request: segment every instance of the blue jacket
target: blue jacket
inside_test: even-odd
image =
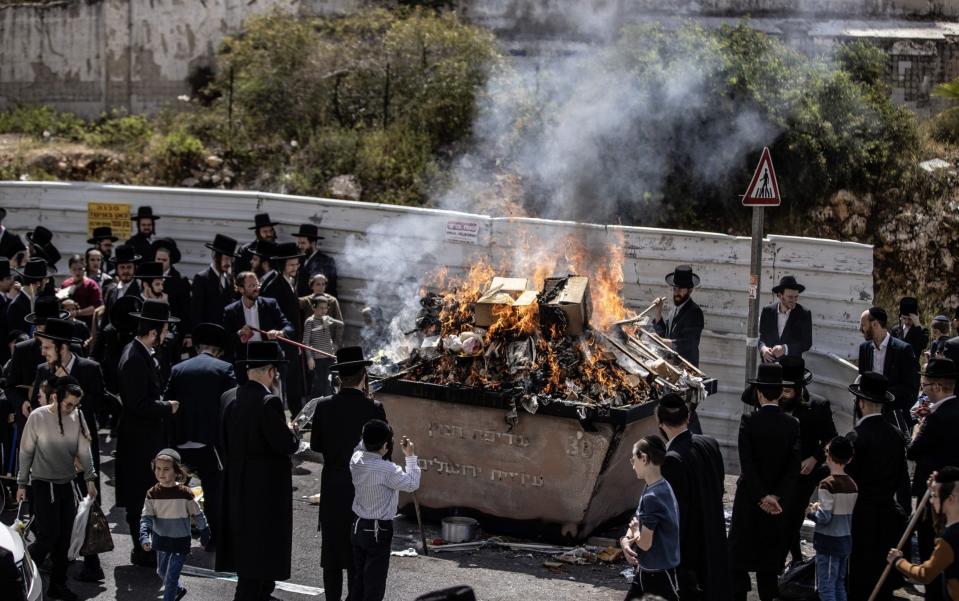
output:
[[[275,299],[261,296],[257,299],[257,306],[259,322],[259,329],[266,331],[275,330],[282,330],[284,337],[293,339],[295,335],[295,327],[287,320]],[[246,324],[241,299],[233,302],[224,309],[223,323],[224,327],[233,340],[233,348],[238,349],[241,345],[238,332]]]
[[[173,367],[164,395],[165,400],[177,400],[180,404],[177,413],[173,415],[171,441],[175,446],[190,442],[202,443],[209,446],[215,444],[218,440],[220,426],[220,398],[223,393],[235,387],[237,383],[232,365],[207,353],[201,353],[196,356],[178,364]]]

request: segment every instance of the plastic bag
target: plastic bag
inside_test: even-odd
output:
[[[86,496],[79,503],[73,525],[70,544],[67,556],[70,561],[77,558],[85,541],[88,520],[91,507],[95,501],[91,496]]]
[[[779,578],[779,599],[786,601],[818,601],[819,597],[816,588],[815,557],[804,561],[791,564]]]

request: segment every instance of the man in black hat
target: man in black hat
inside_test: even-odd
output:
[[[160,345],[167,333],[169,324],[179,321],[170,315],[169,305],[155,300],[145,300],[139,313],[131,314],[139,320],[135,338],[124,348],[118,367],[119,393],[123,406],[119,424],[115,473],[117,506],[126,507],[126,520],[134,543],[130,563],[146,566],[156,565],[155,553],[142,550],[138,541],[139,527],[145,493],[155,482],[150,465],[157,452],[166,446],[166,424],[178,408],[178,400],[163,400],[159,369],[154,356],[155,348]]]
[[[11,260],[11,262],[18,263],[17,256],[26,251],[26,247],[18,235],[8,229],[3,224],[8,211],[4,208],[0,207],[0,257],[5,257]]]
[[[771,291],[777,296],[777,301],[763,308],[760,316],[759,339],[759,351],[764,362],[774,362],[787,355],[800,356],[812,347],[812,325],[811,312],[798,303],[799,296],[806,288],[797,282],[794,276],[784,276]]]
[[[679,577],[679,598],[685,600],[730,601],[731,593],[728,570],[725,562],[715,559],[728,557],[723,501],[724,489],[724,462],[718,443],[711,437],[693,434],[689,429],[690,412],[686,400],[673,392],[660,398],[656,414],[659,429],[667,440],[667,453],[662,468],[662,475],[671,485],[679,507],[681,561],[677,573]]]
[[[301,224],[299,230],[292,235],[296,238],[297,247],[304,258],[299,271],[297,293],[298,297],[307,296],[311,291],[310,281],[312,277],[321,273],[327,277],[327,293],[335,297],[337,292],[337,275],[335,261],[332,257],[321,252],[316,241],[326,239],[319,235],[317,226],[312,224]]]
[[[154,260],[162,266],[162,274],[166,279],[164,283],[164,288],[171,306],[171,313],[180,319],[180,330],[187,333],[183,339],[184,347],[190,348],[189,334],[192,330],[190,311],[190,281],[177,270],[176,264],[180,262],[182,256],[175,241],[171,238],[158,238],[152,244]],[[174,356],[179,357],[178,351]]]
[[[950,327],[949,318],[944,315],[938,315],[931,321],[930,333],[931,341],[925,355],[929,359],[941,356],[945,349],[945,343],[950,339]]]
[[[171,442],[179,451],[184,462],[192,468],[200,478],[204,493],[206,513],[213,536],[211,544],[206,547],[211,551],[219,534],[222,524],[218,511],[221,500],[222,463],[216,448],[221,429],[220,412],[220,399],[223,394],[237,386],[233,365],[220,359],[228,340],[226,331],[219,324],[201,323],[194,328],[193,339],[198,351],[197,355],[173,367],[164,395],[167,400],[177,400],[181,405],[173,418]]]
[[[784,381],[782,368],[778,363],[760,364],[757,378],[750,380],[758,410],[742,415],[738,439],[741,474],[737,481],[728,541],[732,574],[733,599],[743,601],[751,587],[749,572],[755,572],[760,601],[771,601],[778,595],[778,575],[782,570],[786,544],[785,517],[783,506],[794,490],[800,467],[799,446],[799,423],[795,418],[784,413],[778,404],[783,392],[783,386],[792,385],[791,381]]]
[[[955,441],[959,430],[959,401],[956,396],[957,368],[953,360],[942,358],[930,359],[921,375],[921,389],[927,395],[929,404],[928,412],[914,427],[912,438],[907,450],[907,459],[917,462],[911,491],[914,496],[921,497],[924,493],[932,473],[945,467],[959,465],[959,444]],[[935,537],[932,520],[932,512],[927,508],[918,527],[920,557],[927,557],[932,553]],[[926,586],[926,601],[943,601],[941,582],[937,582]]]
[[[129,296],[142,297],[139,285],[135,277],[137,263],[142,259],[141,255],[137,254],[132,246],[125,244],[116,247],[114,256],[108,261],[115,269],[115,276],[111,284],[103,294],[104,303],[98,329],[103,329],[109,322],[112,306],[120,297]]]
[[[48,264],[43,259],[36,257],[31,257],[22,270],[13,270],[20,278],[21,286],[15,297],[11,300],[7,308],[7,326],[9,330],[18,330],[29,333],[33,332],[30,324],[25,321],[27,315],[33,312],[36,299],[42,296],[48,280],[50,273]]]
[[[854,456],[846,471],[856,483],[859,495],[854,509],[852,521],[852,550],[849,561],[849,601],[867,601],[886,565],[886,552],[896,545],[905,525],[905,516],[903,508],[896,499],[897,492],[906,476],[905,438],[902,433],[882,417],[883,408],[895,404],[895,398],[889,390],[889,380],[879,372],[867,371],[849,389],[855,397],[857,419],[854,432],[850,434],[854,444]],[[899,578],[892,574],[878,596],[877,601],[889,601],[893,599],[892,591],[898,587]]]
[[[800,427],[800,474],[793,492],[787,499],[783,508],[786,516],[787,551],[794,561],[802,561],[800,533],[810,498],[828,472],[824,466],[825,458],[824,448],[837,434],[829,401],[825,399],[815,399],[810,397],[807,387],[814,375],[806,368],[802,357],[787,355],[780,360],[784,379],[794,383],[784,387],[780,405],[783,411],[797,419]]]
[[[260,282],[253,272],[241,272],[236,279],[236,288],[240,295],[240,299],[228,305],[224,310],[222,321],[232,341],[232,348],[238,349],[249,341],[274,340],[278,336],[292,339],[295,333],[294,326],[286,319],[275,299],[260,296]],[[266,332],[264,336],[258,330]]]
[[[919,390],[919,377],[918,364],[911,346],[902,340],[892,337],[887,328],[888,316],[882,307],[872,307],[861,314],[860,328],[865,340],[860,346],[858,364],[860,374],[871,371],[883,374],[888,380],[889,389],[895,399],[895,405],[888,408],[897,426],[903,434],[908,435],[912,422],[909,411],[916,400]]]
[[[667,284],[672,287],[672,298],[674,305],[669,314],[664,319],[662,298],[658,299],[655,308],[656,314],[653,324],[657,334],[671,341],[674,349],[678,354],[695,366],[699,365],[699,347],[701,335],[704,325],[704,316],[700,307],[691,298],[692,291],[700,283],[700,277],[694,273],[690,265],[681,265],[665,277]]]
[[[237,258],[234,262],[234,273],[238,274],[244,271],[254,270],[251,262],[257,242],[266,241],[272,243],[276,241],[276,235],[275,226],[280,224],[271,220],[268,213],[255,214],[254,221],[254,225],[248,229],[254,230],[255,237],[254,241],[247,243],[241,247]]]
[[[38,225],[33,232],[27,232],[26,237],[30,246],[30,255],[41,258],[47,262],[52,272],[56,272],[56,263],[61,259],[61,255],[58,249],[52,243],[53,234],[49,229]]]
[[[126,244],[132,246],[137,254],[149,261],[153,260],[152,238],[156,232],[155,223],[160,217],[153,214],[152,206],[139,206],[136,213],[130,218],[136,225],[136,233],[127,240]]]
[[[286,319],[294,328],[293,340],[301,341],[303,321],[299,317],[299,301],[296,295],[296,284],[297,272],[300,266],[299,262],[303,255],[299,254],[295,243],[282,243],[275,246],[270,260],[271,270],[262,277],[260,296],[275,299]],[[283,348],[289,363],[281,371],[284,397],[292,415],[297,415],[302,407],[302,400],[305,393],[305,377],[303,361],[298,347],[287,345]]]
[[[213,242],[204,244],[205,247],[211,250],[211,264],[193,277],[191,303],[191,323],[212,323],[223,325],[223,315],[225,307],[235,300],[235,293],[232,274],[232,265],[236,254],[237,240],[224,235],[216,234]]]
[[[4,343],[0,345],[0,366],[4,365],[9,358],[10,353],[6,343],[10,330],[7,319],[7,310],[11,301],[8,295],[14,284],[13,276],[10,267],[10,262],[8,258],[0,256],[0,342]]]
[[[45,362],[39,365],[33,385],[31,403],[34,409],[39,407],[39,391],[42,384],[52,378],[70,376],[74,378],[84,393],[79,407],[85,421],[87,430],[90,434],[90,444],[96,476],[95,485],[99,493],[100,487],[100,453],[97,417],[104,399],[104,381],[100,366],[96,361],[78,356],[73,353],[71,346],[83,342],[73,337],[74,327],[72,321],[55,318],[51,318],[46,321],[43,331],[37,332],[36,336],[40,341],[41,353]],[[84,566],[79,576],[80,581],[97,582],[105,578],[97,554],[84,556]],[[83,486],[83,474],[79,478],[79,483]]]
[[[92,236],[86,242],[100,252],[106,261],[112,256],[113,250],[113,244],[119,239],[114,235],[110,226],[94,227]]]
[[[235,389],[235,395],[224,395],[226,405],[223,410],[223,442],[225,457],[222,514],[223,526],[220,530],[216,556],[216,570],[236,572],[238,579],[234,601],[268,601],[278,580],[287,580],[291,573],[292,533],[292,455],[298,447],[298,437],[286,419],[281,399],[274,394],[279,368],[286,360],[276,342],[263,341],[246,344],[245,358],[237,363],[239,369],[246,369],[247,381]]]
[[[929,330],[922,326],[920,322],[918,299],[911,297],[902,297],[899,304],[899,324],[892,328],[891,335],[896,338],[902,340],[911,346],[916,358],[917,366],[929,343]]]
[[[350,528],[353,517],[352,507],[354,491],[349,466],[350,459],[361,437],[363,425],[372,419],[386,420],[385,409],[369,395],[367,368],[372,362],[364,358],[362,349],[356,345],[337,350],[337,361],[330,369],[339,375],[341,385],[339,392],[318,402],[314,415],[310,449],[324,454],[324,467],[322,472],[319,514],[319,529],[322,533],[321,561],[324,588],[328,599],[338,599],[342,596],[343,576],[342,571],[347,569],[348,589],[352,589],[353,573],[351,533]]]

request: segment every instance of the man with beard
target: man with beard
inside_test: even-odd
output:
[[[311,278],[318,274],[326,275],[328,293],[335,297],[337,289],[337,278],[335,262],[333,258],[319,251],[317,241],[325,238],[318,235],[318,228],[312,224],[301,224],[299,230],[292,235],[296,238],[296,243],[299,250],[304,256],[298,279],[297,295],[301,297],[307,295],[311,292]]]
[[[341,385],[339,392],[318,402],[313,419],[313,430],[311,436],[311,449],[324,455],[319,513],[319,529],[322,533],[321,564],[323,571],[323,582],[327,599],[340,599],[342,594],[343,570],[347,570],[348,591],[352,589],[354,576],[352,558],[351,526],[354,517],[352,508],[354,491],[349,465],[351,457],[362,435],[363,425],[372,419],[386,420],[385,410],[381,404],[370,397],[366,367],[373,363],[364,357],[361,347],[343,347],[337,351],[337,362],[329,369],[339,374]]]
[[[216,556],[216,570],[236,572],[238,578],[234,601],[269,601],[276,581],[289,579],[291,572],[292,537],[292,455],[298,447],[298,438],[285,417],[282,401],[274,392],[278,368],[286,362],[276,342],[256,341],[246,345],[244,359],[237,362],[238,368],[246,370],[247,380],[235,389],[235,396],[224,395],[223,424],[223,443],[225,454],[224,494],[221,510],[225,526],[221,530]]]
[[[152,243],[154,260],[162,266],[162,274],[166,279],[164,283],[164,290],[168,296],[171,307],[171,314],[180,319],[180,330],[188,333],[192,331],[190,311],[190,281],[179,272],[175,265],[181,261],[182,256],[175,241],[171,238],[159,238]],[[183,337],[184,347],[189,349],[191,345],[188,335]],[[179,352],[174,355],[179,358]]]
[[[689,410],[684,398],[671,392],[660,399],[656,415],[660,430],[667,440],[665,461],[662,466],[662,474],[672,487],[679,509],[681,562],[677,571],[679,579],[679,597],[681,601],[731,601],[729,573],[725,562],[715,562],[714,557],[728,557],[723,503],[724,485],[724,462],[718,443],[713,438],[689,432]]]
[[[43,259],[31,256],[22,270],[12,270],[20,276],[21,286],[18,292],[10,301],[7,307],[6,318],[6,325],[8,331],[17,330],[27,333],[32,333],[31,324],[26,321],[26,316],[35,311],[35,302],[41,297],[48,296],[42,293],[48,281],[49,267]]]
[[[780,360],[783,370],[783,379],[794,383],[784,387],[780,407],[799,421],[801,462],[799,477],[793,492],[785,501],[784,507],[787,541],[786,551],[791,555],[794,562],[803,560],[800,543],[800,532],[811,496],[828,472],[824,466],[826,445],[837,435],[829,400],[811,399],[807,387],[814,377],[806,367],[802,357],[789,355]]]
[[[794,276],[784,276],[772,290],[777,297],[777,301],[762,309],[759,330],[759,348],[763,362],[775,362],[787,355],[800,356],[812,347],[812,323],[811,312],[798,303],[799,296],[806,288],[797,282]]]
[[[136,254],[132,246],[124,244],[117,247],[115,255],[108,261],[115,269],[115,277],[113,283],[103,295],[104,299],[103,310],[98,326],[98,330],[102,330],[109,322],[112,307],[120,297],[128,296],[141,297],[140,286],[134,278],[137,263],[142,259],[141,255]]]
[[[169,301],[169,296],[166,291],[166,284],[170,277],[163,274],[163,267],[160,262],[148,261],[136,265],[135,279],[139,282],[143,299],[156,301],[170,305],[171,316],[173,312],[173,308]],[[165,383],[169,375],[169,371],[175,361],[176,355],[174,354],[180,343],[180,322],[175,322],[170,324],[164,338],[158,345],[154,357],[158,360],[161,377],[161,383]]]
[[[244,271],[255,271],[251,262],[257,242],[266,241],[275,244],[276,238],[275,226],[280,224],[271,220],[268,213],[255,214],[254,221],[254,226],[248,228],[254,231],[255,236],[255,240],[243,245],[240,249],[239,255],[234,262],[234,273],[238,274]]]
[[[857,484],[859,494],[852,517],[852,550],[849,560],[849,601],[867,601],[885,567],[887,550],[896,545],[905,525],[905,513],[895,496],[907,474],[904,435],[882,417],[883,408],[895,404],[895,397],[889,390],[889,380],[880,373],[868,371],[859,377],[858,383],[848,386],[855,399],[855,413],[858,417],[853,434],[854,456],[846,471]],[[899,585],[898,578],[888,578],[877,597],[877,601],[890,601],[894,598],[892,593]]]
[[[783,380],[782,367],[776,363],[764,363],[759,366],[757,378],[749,380],[758,409],[742,416],[738,439],[741,473],[737,483],[728,541],[732,574],[733,599],[744,601],[751,587],[749,572],[755,572],[760,601],[772,601],[778,594],[778,576],[782,570],[786,543],[783,505],[792,494],[799,472],[799,422],[785,413],[777,406],[784,387],[793,383]]]
[[[699,347],[701,335],[704,325],[704,317],[701,308],[691,298],[692,291],[700,282],[700,277],[694,273],[690,265],[681,265],[665,277],[666,282],[672,287],[673,308],[668,316],[663,318],[663,302],[656,302],[654,325],[657,334],[670,340],[675,351],[681,356],[695,366],[699,365]]]
[[[191,302],[191,319],[193,324],[206,323],[223,324],[223,310],[235,299],[235,290],[233,285],[232,266],[236,254],[237,240],[217,233],[212,243],[204,243],[205,247],[211,250],[211,262],[209,266],[195,275],[193,279]]]
[[[908,435],[911,428],[912,420],[909,412],[916,400],[919,390],[919,376],[918,363],[909,344],[892,336],[887,329],[887,315],[885,310],[880,307],[872,307],[861,314],[860,328],[865,340],[860,346],[858,366],[860,375],[870,371],[883,374],[887,378],[889,390],[895,399],[895,403],[885,408],[889,411],[889,416],[904,435]]]
[[[155,552],[144,551],[139,542],[139,525],[146,491],[156,483],[150,464],[157,452],[166,446],[166,423],[179,408],[176,400],[163,401],[159,370],[154,356],[155,348],[161,344],[167,333],[169,324],[178,322],[170,314],[169,304],[154,300],[145,300],[139,313],[131,314],[139,320],[136,336],[124,349],[118,367],[119,393],[123,406],[119,424],[115,473],[117,506],[126,507],[126,519],[133,542],[130,563],[148,567],[156,566]]]
[[[225,308],[222,320],[227,333],[233,337],[233,349],[239,349],[249,341],[275,340],[277,336],[292,338],[295,331],[293,325],[286,319],[275,299],[260,297],[260,282],[252,272],[241,272],[236,279],[236,286],[241,298]],[[265,337],[258,330],[266,332]]]
[[[104,260],[108,260],[112,256],[113,248],[113,244],[119,239],[113,235],[111,226],[94,227],[92,238],[87,239],[87,243],[100,252]],[[88,274],[89,278],[94,276]]]
[[[910,345],[916,358],[917,366],[929,342],[929,331],[920,324],[918,299],[911,297],[902,297],[899,304],[899,324],[890,331],[892,336],[905,342]]]
[[[274,268],[261,279],[261,296],[274,299],[278,304],[286,319],[294,328],[293,340],[302,340],[302,322],[299,318],[299,302],[296,296],[296,279],[301,257],[295,243],[284,243],[275,246],[269,262]],[[284,349],[288,362],[280,371],[283,384],[284,397],[291,414],[295,416],[300,411],[305,390],[305,379],[303,361],[298,348],[292,345],[286,345]]]
[[[146,260],[153,260],[152,238],[156,232],[155,223],[160,217],[153,214],[152,207],[148,206],[141,206],[131,218],[136,224],[136,233],[127,240],[126,244],[132,246],[135,252],[141,256]]]

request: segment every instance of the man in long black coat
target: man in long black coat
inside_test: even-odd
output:
[[[26,247],[19,235],[15,233],[3,226],[3,222],[7,214],[7,210],[0,206],[0,257],[5,257],[13,261],[18,254],[26,251]]]
[[[910,345],[903,341],[891,336],[887,328],[888,317],[886,311],[880,307],[872,307],[861,314],[860,328],[865,340],[859,347],[858,366],[860,375],[872,371],[883,374],[887,378],[889,390],[895,398],[895,403],[884,409],[903,434],[908,435],[912,424],[910,409],[916,401],[919,390],[919,375],[918,362]],[[876,360],[876,355],[884,357],[880,366]]]
[[[800,356],[812,347],[812,321],[811,312],[798,303],[799,295],[806,289],[792,276],[783,276],[778,285],[772,288],[772,292],[777,295],[777,301],[763,308],[760,315],[759,338],[759,349],[763,361],[768,362],[776,361],[785,355]]]
[[[239,250],[238,255],[233,265],[234,274],[239,274],[252,269],[252,261],[258,242],[265,241],[273,243],[276,241],[276,232],[275,227],[280,223],[272,221],[268,213],[261,213],[254,216],[254,224],[249,229],[254,231],[255,239],[252,241],[241,246]]]
[[[272,392],[279,368],[285,360],[277,342],[250,342],[237,368],[247,369],[247,381],[235,389],[235,397],[223,409],[223,441],[225,456],[224,494],[221,512],[226,526],[221,530],[216,557],[216,570],[236,572],[238,579],[234,601],[268,601],[278,580],[287,580],[291,573],[292,531],[292,455],[298,447],[298,438],[288,425],[281,399]]]
[[[342,386],[339,392],[318,402],[314,415],[311,439],[311,449],[324,455],[319,514],[319,528],[322,534],[321,565],[323,569],[323,580],[327,598],[340,599],[342,592],[342,570],[348,570],[348,587],[352,588],[353,573],[351,535],[350,529],[353,519],[352,507],[354,491],[349,466],[350,459],[361,438],[363,424],[372,419],[387,420],[383,406],[368,395],[366,367],[372,362],[365,359],[361,347],[343,347],[337,351],[337,363],[330,368],[339,374]]]
[[[8,401],[16,407],[17,422],[23,426],[31,408],[30,404],[31,388],[35,382],[38,367],[43,361],[40,340],[35,337],[15,344],[11,358],[4,368],[3,375]],[[37,331],[42,331],[49,319],[54,318],[64,319],[69,316],[65,311],[61,311],[59,301],[55,296],[39,297],[35,303],[35,311],[25,317],[27,323],[35,327]]]
[[[755,572],[760,601],[772,601],[778,593],[778,576],[783,567],[783,556],[786,543],[783,506],[792,493],[799,473],[799,422],[794,418],[784,413],[777,404],[783,388],[782,368],[778,363],[760,364],[757,379],[748,381],[753,385],[759,408],[742,416],[738,439],[741,473],[738,479],[728,540],[733,582],[733,599],[744,601],[751,586],[748,572]]]
[[[285,317],[276,300],[260,296],[260,284],[253,272],[243,272],[237,276],[237,289],[242,298],[225,307],[222,322],[231,340],[233,349],[240,349],[246,342],[273,339],[278,335],[288,338],[295,337],[295,328]],[[254,306],[256,323],[248,323],[247,318],[247,310],[252,314]],[[252,326],[269,333],[265,336],[253,331]]]
[[[299,300],[296,295],[296,275],[299,268],[299,260],[303,257],[298,253],[295,243],[283,243],[275,246],[269,263],[275,268],[266,274],[261,281],[261,297],[275,299],[287,320],[294,328],[293,340],[298,341],[302,340],[302,323],[299,318]],[[305,393],[305,376],[303,364],[299,349],[292,345],[284,345],[284,352],[288,361],[285,372],[280,374],[284,385],[285,400],[292,415],[297,415],[302,407],[302,400]]]
[[[660,429],[668,440],[666,457],[662,467],[662,474],[672,487],[679,508],[681,562],[678,570],[680,595],[682,600],[731,601],[731,596],[728,566],[715,558],[724,558],[728,555],[723,503],[724,487],[724,463],[718,443],[711,437],[692,434],[689,430],[689,409],[684,399],[677,394],[667,394],[658,402],[657,419]]]
[[[209,266],[196,274],[193,279],[191,302],[191,319],[193,324],[212,323],[223,326],[223,314],[225,307],[234,301],[236,295],[232,270],[232,266],[237,244],[235,239],[217,233],[213,242],[204,245],[212,251],[212,260]]]
[[[929,331],[919,323],[919,309],[918,300],[913,297],[902,297],[899,303],[899,324],[892,328],[890,332],[892,336],[905,342],[912,347],[918,365],[920,359],[928,346],[930,336]]]
[[[673,310],[664,317],[661,303],[656,304],[656,314],[653,324],[657,334],[672,341],[674,350],[687,361],[698,367],[699,363],[699,346],[704,323],[704,316],[702,310],[691,298],[692,290],[700,284],[700,279],[688,265],[681,265],[665,277],[666,281],[672,288]]]
[[[6,343],[9,335],[10,329],[7,323],[6,311],[10,301],[8,294],[12,288],[14,282],[11,271],[9,259],[0,254],[0,343],[0,368],[4,365],[10,357],[9,347]]]
[[[146,261],[153,261],[153,250],[152,243],[153,237],[156,233],[156,220],[161,218],[153,213],[152,207],[148,206],[141,206],[137,208],[137,213],[131,216],[136,233],[127,240],[126,244],[131,246],[135,249],[137,254],[141,255]]]
[[[163,401],[159,369],[153,354],[153,348],[161,343],[168,330],[168,323],[177,320],[170,316],[169,305],[160,301],[146,300],[139,313],[134,314],[139,320],[137,335],[123,350],[118,367],[119,393],[123,406],[119,422],[115,473],[117,506],[126,507],[126,520],[134,543],[130,563],[146,566],[155,565],[155,553],[143,551],[139,543],[139,525],[146,491],[156,483],[150,463],[157,453],[167,446],[167,422],[178,408],[178,401]]]
[[[137,263],[142,259],[142,255],[136,254],[132,246],[123,244],[116,247],[115,254],[109,261],[110,265],[115,268],[115,276],[112,284],[105,293],[103,299],[104,309],[97,329],[103,330],[109,322],[113,306],[120,297],[130,296],[142,299],[142,294],[138,281],[134,279]]]
[[[318,235],[318,228],[312,224],[301,224],[299,230],[292,235],[296,238],[296,243],[299,250],[304,256],[297,278],[297,296],[302,297],[311,294],[310,281],[313,276],[320,273],[324,274],[327,279],[327,288],[326,292],[335,298],[337,294],[337,274],[335,260],[330,256],[320,251],[316,242],[325,238]]]
[[[888,550],[896,546],[905,526],[905,512],[895,497],[907,473],[904,435],[881,416],[883,407],[895,402],[886,377],[876,372],[865,372],[857,383],[848,388],[856,398],[856,415],[860,415],[851,437],[854,443],[854,456],[846,471],[858,485],[858,496],[852,518],[852,550],[849,561],[849,601],[867,601],[887,564],[886,555]],[[877,597],[877,601],[892,601],[893,591],[901,581],[894,570]]]

